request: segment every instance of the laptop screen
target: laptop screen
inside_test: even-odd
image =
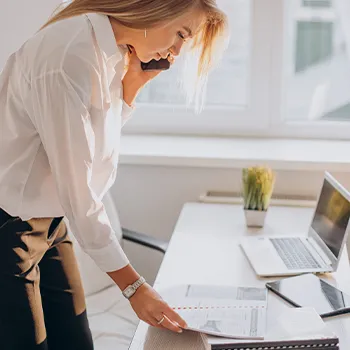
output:
[[[314,217],[311,226],[312,228],[324,242],[332,252],[337,259],[339,254],[350,217],[350,203],[344,196],[325,179],[322,188]]]

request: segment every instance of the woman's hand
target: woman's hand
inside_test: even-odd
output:
[[[139,318],[145,322],[155,327],[160,328],[166,328],[172,331],[181,333],[183,328],[185,329],[187,326],[185,321],[168,305],[152,287],[145,283],[140,287],[137,291],[129,300],[132,307]],[[158,322],[163,320],[160,324]]]
[[[128,56],[126,64],[127,64],[127,71],[123,79],[123,83],[124,99],[127,104],[132,105],[137,96],[139,92],[149,81],[153,79],[157,76],[162,72],[161,70],[157,71],[143,71],[141,67],[141,62],[133,48],[131,48],[131,52]],[[169,54],[168,59],[171,65],[175,62],[174,57]]]
[[[141,62],[136,53],[134,48],[130,48],[131,52],[128,56],[127,71],[126,75],[132,76],[135,79],[139,81],[142,86],[146,84],[157,76],[162,72],[161,70],[151,71],[146,71],[142,70],[141,66]],[[168,60],[172,66],[175,61],[174,56],[170,54],[169,53]]]

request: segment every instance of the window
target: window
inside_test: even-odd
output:
[[[261,123],[258,128],[266,125],[267,119],[267,110],[265,106],[268,100],[268,89],[266,89],[266,80],[261,77],[261,69],[265,73],[269,65],[269,57],[264,54],[266,26],[262,21],[253,26],[254,20],[260,10],[261,5],[253,9],[254,0],[217,0],[218,5],[228,14],[230,24],[231,38],[230,43],[219,68],[210,74],[207,92],[206,104],[203,112],[199,115],[195,114],[192,108],[186,109],[184,102],[184,97],[179,90],[176,81],[180,68],[181,62],[177,61],[175,66],[170,70],[161,74],[142,91],[138,98],[138,108],[134,116],[124,128],[124,132],[145,133],[180,133],[221,134],[244,128],[249,124],[255,124],[253,119],[258,115]],[[263,40],[253,48],[252,39],[259,33]],[[259,57],[259,60],[252,60],[252,56]],[[252,81],[258,82],[252,86]]]
[[[250,40],[250,1],[242,0],[235,1],[227,0],[219,0],[219,4],[229,15],[232,34],[229,47],[218,70],[212,75],[208,86],[207,101],[207,105],[212,106],[225,106],[242,108],[247,105],[248,79]],[[176,81],[181,72],[182,64],[180,61],[172,69],[162,73],[143,90],[138,98],[138,102],[146,104],[148,103],[174,105],[182,106],[185,102],[184,97],[179,90]],[[218,86],[223,87],[218,90]]]
[[[200,115],[194,114],[193,110],[185,108],[184,99],[179,90],[176,81],[182,63],[178,61],[172,69],[161,74],[144,89],[138,98],[138,108],[134,116],[125,128],[125,133],[161,133],[260,136],[323,138],[343,138],[350,139],[350,49],[349,45],[350,37],[346,37],[346,25],[350,27],[350,23],[344,15],[344,8],[350,12],[350,3],[346,0],[285,0],[281,1],[269,0],[218,0],[218,5],[226,11],[230,20],[231,39],[229,47],[219,69],[211,74],[208,87],[206,107]]]
[[[344,32],[334,7],[328,7],[319,12],[319,1],[315,1],[316,7],[310,12],[304,13],[302,8],[290,6],[286,10],[287,15],[286,22],[287,28],[285,32],[286,53],[285,68],[287,72],[286,78],[287,100],[287,119],[291,120],[334,121],[350,121],[350,91],[349,87],[350,75],[350,60],[347,54]]]
[[[330,3],[333,1],[329,0],[303,0],[303,6],[306,7],[320,8],[324,8],[331,7],[332,4]]]

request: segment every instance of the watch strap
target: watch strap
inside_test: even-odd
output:
[[[135,289],[136,290],[143,285],[146,281],[144,277],[140,276],[140,278],[132,285]]]
[[[129,299],[134,295],[138,288],[142,286],[146,281],[144,277],[140,276],[140,277],[137,281],[130,285],[125,288],[122,292],[123,295],[128,299]]]

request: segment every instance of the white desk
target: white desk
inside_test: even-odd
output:
[[[268,212],[264,229],[247,229],[241,205],[235,205],[189,203],[184,206],[174,231],[169,247],[162,264],[155,283],[156,288],[159,286],[166,287],[176,284],[222,284],[252,286],[262,287],[270,279],[258,279],[238,244],[239,238],[244,236],[288,234],[306,234],[314,211],[309,208],[279,207],[271,207]],[[350,350],[350,315],[333,318],[326,321],[340,339],[340,350]],[[344,291],[350,294],[350,271],[347,252],[344,251],[338,271],[334,274],[323,277],[330,283],[336,285]],[[151,338],[154,331],[144,323],[140,322],[129,350],[151,349],[144,342],[146,338]],[[279,314],[280,310],[290,306],[273,294],[269,292],[268,309],[268,322]],[[160,343],[159,349],[163,349]]]

